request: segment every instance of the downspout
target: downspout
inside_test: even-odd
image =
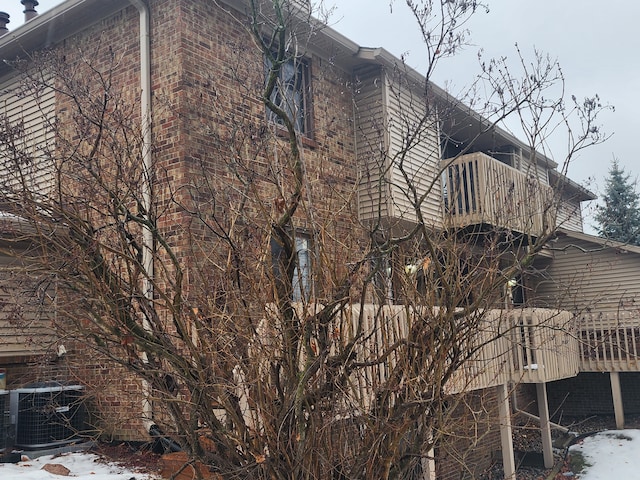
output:
[[[143,136],[142,151],[142,159],[144,180],[142,184],[142,205],[145,214],[149,220],[152,204],[152,168],[151,145],[152,140],[151,123],[151,72],[150,49],[150,15],[148,7],[142,0],[129,0],[131,4],[137,8],[139,13],[140,86],[141,94],[141,128]],[[142,262],[146,275],[143,280],[143,291],[146,299],[153,302],[153,286],[152,279],[154,275],[153,248],[153,234],[149,227],[143,229]],[[151,388],[148,381],[143,380],[143,423],[146,431],[150,433],[155,428],[151,399]],[[146,315],[143,319],[144,329],[151,330],[151,326]],[[143,361],[148,361],[145,354]]]

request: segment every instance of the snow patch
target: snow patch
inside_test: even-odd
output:
[[[130,480],[133,476],[137,480],[156,480],[160,477],[141,473],[125,468],[114,463],[105,463],[98,455],[83,452],[58,455],[48,455],[31,460],[27,459],[16,464],[6,463],[0,463],[0,478],[5,479],[36,480],[50,480],[54,478],[65,478],[58,476],[54,476],[42,468],[47,464],[59,464],[70,470],[69,478],[76,480]]]

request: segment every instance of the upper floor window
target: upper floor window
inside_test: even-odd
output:
[[[309,121],[310,121],[309,78],[309,65],[305,60],[297,58],[291,58],[280,67],[278,80],[272,93],[271,98],[274,104],[284,111],[293,123],[296,131],[305,134],[309,132],[310,128]],[[267,116],[269,121],[280,125],[284,125],[283,120],[267,108]],[[266,58],[265,63],[267,73],[271,65],[271,61]]]

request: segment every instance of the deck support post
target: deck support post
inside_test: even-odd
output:
[[[428,453],[426,457],[422,457],[421,463],[422,471],[422,480],[437,480],[436,475],[435,453],[435,449],[431,448]],[[433,441],[433,435],[431,431],[428,435],[428,441],[431,442]]]
[[[623,429],[625,421],[624,420],[624,411],[622,399],[621,386],[620,381],[619,372],[613,370],[610,374],[610,378],[613,402],[616,426],[617,429]]]
[[[516,480],[516,471],[512,432],[511,415],[509,397],[509,389],[507,383],[497,386],[498,392],[500,429],[502,456],[504,475],[504,480]]]
[[[546,386],[546,382],[536,383],[536,388],[538,408],[542,441],[544,464],[545,468],[551,468],[554,464],[550,419]]]

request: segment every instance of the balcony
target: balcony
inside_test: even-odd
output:
[[[533,174],[526,174],[495,159],[481,152],[476,152],[442,162],[445,217],[445,222],[450,222],[450,227],[463,228],[474,226],[490,226],[536,236],[546,230],[546,226],[555,224],[555,217],[553,205],[553,190]]]
[[[635,352],[640,352],[640,322],[636,320],[636,326],[625,334],[603,325],[596,318],[589,327],[585,318],[577,318],[570,311],[541,308],[513,308],[509,309],[493,309],[481,313],[471,335],[460,331],[460,345],[472,353],[444,386],[447,393],[452,394],[492,387],[509,383],[545,383],[575,376],[581,371],[604,369],[625,360],[625,366],[616,365],[623,371],[637,368]],[[334,318],[330,331],[340,332],[342,342],[350,348],[360,363],[369,365],[354,372],[350,381],[353,398],[359,398],[363,408],[368,408],[376,391],[383,386],[390,372],[405,360],[397,353],[383,354],[392,345],[400,345],[409,338],[413,324],[439,314],[436,306],[431,314],[402,305],[355,304],[346,307]],[[278,322],[275,318],[262,325],[261,338],[272,338],[275,346],[278,336],[273,328]],[[315,314],[322,306],[296,304],[297,313],[302,317]],[[631,365],[623,352],[634,351]],[[333,349],[342,347],[336,344]]]
[[[541,384],[576,376],[580,372],[640,371],[640,317],[632,315],[597,313],[577,317],[569,311],[543,308],[514,308],[510,309],[493,309],[481,313],[471,335],[460,332],[460,346],[472,353],[443,386],[446,394],[454,394],[514,383],[530,383]],[[355,401],[364,410],[370,409],[376,394],[394,369],[401,368],[405,359],[390,346],[400,346],[410,337],[413,324],[438,315],[438,307],[433,307],[432,314],[400,305],[355,304],[346,307],[337,315],[328,331],[339,333],[341,337],[332,348],[333,353],[348,345],[352,355],[356,357],[361,366],[352,373],[349,383],[351,402]],[[276,319],[261,325],[261,338],[271,338],[266,345],[276,346],[278,340]],[[297,304],[297,313],[302,317],[316,314],[322,306]]]
[[[579,346],[574,330],[574,317],[570,312],[550,309],[533,308],[509,309],[496,309],[482,312],[472,335],[459,332],[461,342],[473,353],[444,387],[450,394],[501,385],[511,382],[524,383],[543,383],[574,376],[579,372]],[[382,306],[367,304],[344,308],[336,328],[343,332],[356,329],[357,324],[362,331],[362,339],[353,350],[366,362],[378,357],[389,345],[406,340],[409,336],[414,322],[431,317],[423,312],[418,312],[401,305],[388,305]],[[394,369],[398,360],[394,354],[388,356],[388,362],[374,362],[352,378],[352,384],[365,405],[369,404],[369,398],[386,379],[389,369]],[[438,307],[433,307],[436,317]],[[348,334],[346,340],[353,340]]]

